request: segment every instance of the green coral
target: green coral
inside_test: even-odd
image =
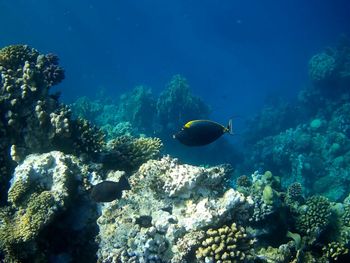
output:
[[[275,198],[276,200],[276,194],[275,192],[270,185],[266,185],[263,190],[263,197],[262,195],[264,203],[268,205],[273,205],[274,201]]]
[[[253,248],[254,240],[249,237],[248,236],[244,227],[235,225],[237,223],[233,223],[230,227],[226,225],[217,229],[209,229],[206,231],[206,235],[204,239],[199,247],[196,251],[196,258],[201,262],[221,262],[225,263],[234,262],[254,262],[254,255]]]
[[[93,154],[97,153],[101,151],[105,145],[104,137],[105,137],[104,133],[97,127],[86,120],[81,118],[76,119],[78,120],[73,121],[73,132],[72,137],[74,141],[73,144],[73,152],[78,153],[82,153]]]
[[[34,62],[35,62],[39,54],[39,52],[33,48],[28,47],[30,46],[24,45],[12,45],[1,49],[0,52],[0,66],[2,66],[8,69],[16,70],[19,66],[23,66],[25,61]]]
[[[161,149],[163,145],[159,138],[141,137],[137,138],[130,136],[125,135],[117,138],[113,140],[109,141],[107,147],[110,152],[118,152],[119,154],[118,159],[116,163],[118,169],[134,170],[138,168],[140,165],[149,160],[158,157]]]
[[[143,86],[138,86],[128,93],[123,94],[120,98],[118,113],[119,117],[122,121],[127,121],[131,123],[133,127],[142,132],[148,131],[152,131],[155,116],[156,112],[156,102],[152,94],[151,89]]]
[[[344,226],[349,227],[350,227],[350,206],[348,203],[346,206],[345,204],[344,211],[344,212],[341,218],[341,220],[344,225]]]
[[[270,246],[261,248],[257,253],[257,257],[263,260],[262,261],[262,262],[271,263],[276,263],[295,262],[291,260],[293,260],[294,252],[290,245],[286,244],[277,248],[273,247]]]
[[[162,128],[166,130],[176,130],[183,125],[189,120],[194,119],[207,118],[210,111],[208,106],[199,98],[192,95],[190,91],[188,82],[183,76],[179,75],[174,75],[167,87],[160,95],[157,102],[157,113],[158,121]]]
[[[97,125],[98,124],[97,120],[98,116],[102,114],[104,109],[103,104],[98,101],[93,101],[88,98],[88,97],[84,96],[79,98],[71,105],[71,108],[75,116],[85,119],[86,119]]]
[[[324,230],[330,222],[331,210],[330,202],[326,197],[320,196],[313,196],[308,198],[306,202],[305,206],[301,206],[299,209],[299,214],[296,220],[296,226],[299,231],[305,234],[310,234],[312,235]]]
[[[339,242],[333,242],[329,243],[322,248],[322,250],[324,254],[324,256],[335,261],[337,261],[339,256],[345,255],[349,253],[349,250],[343,243]]]
[[[0,216],[3,222],[3,223],[0,229],[0,248],[4,250],[8,258],[20,260],[21,257],[25,257],[29,256],[24,254],[32,253],[35,251],[29,252],[36,247],[35,242],[34,242],[42,229],[53,219],[55,208],[55,200],[53,195],[48,191],[44,191],[40,193],[33,193],[24,204],[24,206],[20,207],[14,213],[13,210],[3,210]],[[23,253],[18,254],[19,250]],[[33,249],[28,249],[29,246]]]

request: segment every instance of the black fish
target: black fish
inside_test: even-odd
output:
[[[137,218],[136,219],[135,223],[141,226],[141,227],[148,228],[152,226],[152,218],[151,216],[143,215]]]
[[[227,127],[215,122],[208,120],[193,120],[186,123],[183,127],[177,134],[173,135],[173,138],[177,139],[183,144],[189,146],[201,146],[209,144],[216,140],[225,133],[233,134],[232,131],[232,120],[229,121]]]
[[[124,190],[129,190],[131,189],[128,181],[125,177],[126,176],[122,176],[118,182],[110,181],[104,181],[98,184],[93,186],[91,193],[91,197],[94,201],[99,202],[110,202],[116,199],[117,199],[121,198],[123,189]]]

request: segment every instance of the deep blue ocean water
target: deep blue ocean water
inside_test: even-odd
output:
[[[0,5],[0,47],[12,44],[28,44],[43,53],[53,52],[60,57],[60,64],[66,69],[66,80],[54,89],[62,91],[62,101],[71,102],[83,95],[94,97],[102,88],[113,98],[117,98],[122,93],[131,89],[136,85],[143,84],[151,87],[155,93],[159,93],[174,74],[183,74],[188,80],[194,94],[199,96],[213,108],[213,118],[224,122],[232,115],[248,116],[261,108],[267,97],[283,95],[292,98],[296,96],[298,90],[308,85],[307,64],[310,57],[324,48],[335,43],[340,34],[350,34],[350,1],[344,0],[297,0],[293,1],[227,0],[216,1],[210,0],[144,0],[118,1],[20,0],[12,1],[1,0]]]

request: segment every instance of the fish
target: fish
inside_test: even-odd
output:
[[[173,135],[173,138],[178,140],[181,143],[188,146],[202,146],[207,145],[213,142],[226,133],[233,134],[232,129],[232,119],[230,119],[228,124],[226,127],[216,122],[209,120],[193,120],[186,123],[179,132]]]
[[[148,228],[152,226],[152,217],[147,215],[143,215],[136,218],[135,223],[141,226],[141,227]]]
[[[97,184],[92,187],[91,193],[90,195],[92,199],[96,202],[110,202],[117,199],[120,199],[122,195],[122,191],[131,189],[130,185],[126,177],[122,176],[118,182],[110,181],[107,180]]]

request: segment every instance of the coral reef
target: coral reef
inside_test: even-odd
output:
[[[100,246],[98,256],[101,261],[111,260],[115,261],[128,262],[134,258],[141,261],[170,262],[188,262],[189,253],[197,246],[199,241],[192,240],[192,247],[181,245],[185,240],[189,240],[189,234],[185,237],[186,233],[200,231],[210,226],[220,225],[230,220],[240,221],[247,217],[248,208],[253,203],[249,197],[245,197],[227,186],[223,187],[225,180],[229,175],[229,170],[223,166],[209,168],[209,169],[179,164],[177,160],[169,157],[163,157],[160,161],[151,160],[141,166],[138,171],[129,178],[131,190],[126,192],[123,199],[118,202],[114,202],[102,206],[102,214],[98,221],[100,232],[98,237]],[[148,216],[152,218],[151,225],[141,226],[135,221],[141,216]]]
[[[114,163],[108,165],[113,167],[114,169],[118,169],[130,171],[136,170],[141,164],[151,159],[154,159],[160,156],[160,151],[163,145],[160,139],[158,138],[139,137],[139,138],[124,135],[117,138],[109,141],[106,147],[110,153],[114,153],[111,162]]]
[[[327,48],[325,51],[315,55],[310,59],[309,64],[309,74],[312,81],[314,82],[315,86],[324,89],[328,89],[331,85],[334,93],[334,89],[339,91],[345,88],[349,85],[350,75],[350,40],[346,36],[342,36],[338,42],[337,46],[333,48]]]
[[[234,168],[230,165],[198,166],[183,164],[176,158],[161,155],[162,141],[175,152],[179,150],[169,140],[169,134],[191,119],[206,118],[210,109],[198,98],[191,94],[186,78],[175,75],[157,100],[153,98],[150,89],[140,86],[121,96],[118,104],[102,99],[92,101],[84,97],[73,104],[73,110],[58,102],[58,94],[50,94],[50,88],[64,80],[64,71],[58,64],[58,58],[51,54],[44,55],[25,45],[8,46],[0,50],[0,258],[4,262],[155,262],[348,262],[350,241],[350,186],[349,182],[350,138],[350,104],[349,100],[350,66],[350,43],[344,39],[338,45],[312,57],[309,63],[309,72],[313,87],[300,92],[298,101],[293,104],[278,100],[277,105],[268,107],[250,123],[244,147],[246,159],[240,159],[235,155],[224,155],[242,164]],[[103,180],[118,182],[122,176],[131,185],[110,202],[96,203],[90,195]],[[229,152],[224,140],[197,154],[209,154],[215,152]],[[155,134],[162,139],[145,137],[139,133]],[[188,149],[187,154],[195,156],[196,152]],[[252,176],[240,175],[253,170]]]
[[[187,81],[183,76],[179,75],[175,75],[171,80],[164,91],[160,95],[157,102],[157,119],[162,129],[168,131],[174,132],[185,124],[188,120],[199,119],[204,119],[208,117],[210,110],[206,104],[200,99],[191,95],[189,87]]]
[[[347,186],[348,178],[348,167],[346,161],[350,154],[350,139],[347,135],[346,119],[348,115],[349,104],[346,103],[332,113],[330,121],[316,119],[320,123],[316,125],[314,119],[308,124],[299,124],[296,128],[286,130],[275,136],[268,137],[261,140],[253,146],[252,153],[249,160],[263,167],[267,167],[284,176],[282,181],[287,185],[297,182],[301,183],[306,190],[311,191],[315,193],[324,195],[335,201],[342,199],[349,190]],[[337,188],[337,191],[331,191]]]
[[[86,124],[80,125],[82,122],[73,120],[71,116],[71,112],[66,106],[62,105],[58,102],[58,95],[50,95],[49,93],[51,86],[58,84],[64,79],[64,72],[62,68],[58,66],[58,58],[53,54],[42,55],[36,50],[25,45],[15,45],[6,47],[0,50],[0,112],[1,116],[0,127],[0,132],[3,136],[0,146],[1,154],[0,160],[3,170],[3,174],[0,179],[1,191],[1,202],[6,199],[6,192],[9,179],[15,165],[12,161],[19,162],[23,160],[26,155],[33,153],[40,153],[52,150],[60,150],[70,153],[80,154],[93,151],[97,151],[101,144],[101,140],[86,138],[86,130],[90,129]],[[80,147],[72,149],[72,145],[79,145]],[[7,153],[11,153],[11,160]]]
[[[120,98],[118,106],[118,116],[120,117],[120,121],[124,121],[130,122],[132,126],[140,132],[151,133],[153,130],[154,121],[156,113],[156,101],[152,94],[151,89],[143,86],[136,86],[131,92],[123,94]]]
[[[131,91],[121,95],[119,101],[115,102],[106,99],[106,97],[94,100],[84,97],[79,98],[71,105],[74,115],[88,120],[100,127],[106,134],[108,139],[112,139],[118,136],[129,135],[134,135],[142,133],[149,134],[153,134],[156,111],[156,101],[152,94],[151,89],[143,86],[137,86]]]
[[[336,66],[336,61],[335,57],[330,54],[325,53],[327,52],[323,52],[315,55],[310,59],[309,64],[309,74],[311,79],[316,82],[323,81],[331,80],[335,77],[337,65]]]
[[[341,201],[349,191],[348,174],[349,167],[347,161],[350,155],[349,118],[349,70],[350,44],[344,37],[336,47],[327,49],[323,53],[315,55],[310,61],[310,75],[314,85],[303,90],[299,94],[299,100],[291,105],[287,111],[283,103],[277,103],[268,106],[269,111],[265,111],[252,120],[246,143],[247,167],[254,163],[255,169],[264,168],[270,169],[281,176],[283,184],[287,186],[296,182],[301,183],[306,195],[316,194],[325,196],[332,201]],[[287,125],[283,125],[284,116],[289,116]],[[267,133],[258,127],[266,127]],[[271,117],[275,122],[272,126]]]
[[[53,151],[48,153],[39,155],[37,154],[28,155],[22,163],[16,167],[8,194],[8,206],[1,208],[0,219],[0,247],[6,254],[6,259],[9,262],[26,260],[30,259],[34,260],[45,259],[47,253],[54,248],[46,247],[46,253],[43,248],[41,242],[48,243],[45,237],[45,232],[49,231],[51,225],[58,224],[57,220],[63,213],[68,219],[71,212],[67,212],[70,208],[72,200],[77,200],[77,195],[84,195],[84,191],[79,190],[78,185],[81,184],[83,175],[83,167],[76,157]],[[89,226],[87,224],[83,224],[84,228]],[[93,214],[86,216],[90,218]],[[78,245],[75,249],[79,249]]]

